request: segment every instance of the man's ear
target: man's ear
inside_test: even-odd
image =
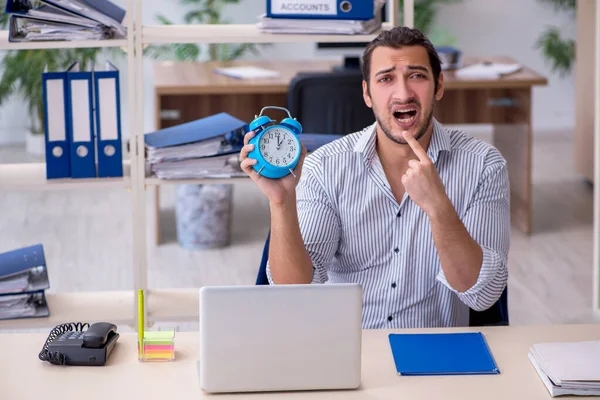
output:
[[[438,82],[438,87],[437,91],[435,95],[436,100],[438,101],[442,99],[444,91],[444,77],[443,73],[440,73],[440,74]]]
[[[370,96],[368,88],[367,83],[364,79],[362,82],[363,93],[363,97],[366,104],[369,108],[372,108],[372,105]]]

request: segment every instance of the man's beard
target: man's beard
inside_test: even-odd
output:
[[[405,145],[408,142],[404,139],[395,137],[391,132],[391,127],[379,118],[379,114],[375,113],[375,117],[378,124],[382,130],[388,138],[396,143]],[[425,119],[423,124],[415,136],[415,139],[418,140],[423,137],[431,123],[433,116],[433,104],[431,108]],[[396,118],[393,115],[392,113],[392,118]]]

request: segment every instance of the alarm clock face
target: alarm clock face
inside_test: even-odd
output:
[[[294,134],[286,129],[275,127],[265,132],[260,139],[259,144],[259,149],[261,154],[266,161],[275,166],[285,167],[289,165],[295,160],[299,153],[298,142]]]

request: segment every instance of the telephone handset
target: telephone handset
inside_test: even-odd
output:
[[[82,365],[91,366],[104,365],[111,353],[119,337],[116,325],[105,322],[91,324],[87,323],[70,323],[57,326],[50,333],[42,350],[39,355],[40,360],[49,362],[58,365]]]

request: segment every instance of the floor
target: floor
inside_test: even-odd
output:
[[[509,262],[509,309],[512,325],[585,322],[593,322],[592,301],[593,190],[591,186],[580,179],[572,168],[572,142],[567,135],[536,135],[534,141],[534,233],[528,237],[513,229]],[[0,252],[36,243],[43,243],[49,268],[52,291],[112,290],[130,288],[132,283],[131,196],[126,189],[94,190],[74,190],[60,191],[29,191],[0,193]],[[184,250],[177,243],[174,205],[175,185],[163,185],[161,191],[161,245],[148,245],[149,283],[151,287],[199,287],[204,285],[253,284],[268,227],[269,216],[267,202],[252,183],[234,186],[231,238],[231,245],[223,249],[201,250]],[[34,161],[36,157],[28,156],[21,147],[0,147],[0,163]],[[153,236],[149,226],[149,238]]]

